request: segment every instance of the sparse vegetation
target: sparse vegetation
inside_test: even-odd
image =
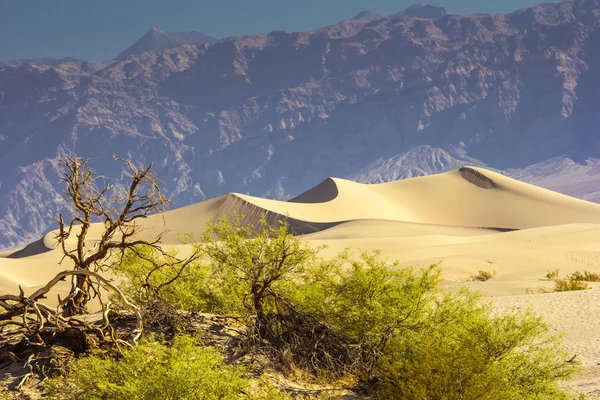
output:
[[[583,281],[569,277],[565,279],[555,279],[555,286],[554,290],[557,292],[575,291],[591,289],[591,286],[587,283]]]
[[[559,292],[585,290],[591,289],[591,286],[587,282],[600,282],[600,274],[595,273],[588,271],[581,272],[577,271],[569,275],[565,279],[560,279],[558,270],[548,271],[546,278],[554,281],[555,284],[554,291]]]
[[[476,281],[481,281],[481,282],[489,280],[493,278],[497,275],[496,271],[493,271],[479,270],[477,275],[470,276],[470,277],[466,280],[471,282]]]
[[[568,278],[569,279],[577,280],[587,282],[600,282],[600,273],[596,273],[585,270],[585,271],[581,272],[577,271],[569,275]]]
[[[522,313],[493,317],[489,313],[489,306],[479,305],[478,297],[464,291],[457,295],[447,295],[438,301],[420,330],[408,330],[393,339],[377,367],[381,380],[376,394],[377,398],[388,399],[564,399],[564,395],[556,384],[556,380],[567,378],[572,373],[572,366],[567,363],[568,356],[560,347],[555,338],[547,338],[548,330],[546,325],[538,318],[528,313]]]
[[[177,290],[169,295],[176,299],[197,298],[214,310],[239,315],[248,327],[247,335],[251,346],[264,346],[265,341],[275,353],[272,359],[286,370],[302,368],[321,378],[333,379],[344,374],[354,374],[362,384],[368,384],[378,398],[469,398],[480,395],[491,399],[506,396],[513,398],[561,398],[556,380],[566,378],[573,372],[575,365],[566,361],[569,357],[561,349],[557,340],[548,336],[547,328],[540,319],[528,313],[519,313],[501,317],[492,317],[488,306],[481,305],[478,297],[465,291],[455,295],[444,294],[438,287],[440,269],[435,265],[425,269],[403,268],[375,251],[356,254],[347,251],[330,260],[318,258],[318,249],[312,249],[289,234],[284,221],[278,227],[270,227],[263,218],[260,227],[240,227],[226,219],[210,225],[208,233],[199,244],[208,261],[196,265],[189,273],[212,277],[212,284],[200,285],[200,292],[189,286],[174,286]],[[282,251],[290,251],[298,256],[296,265],[279,269]],[[253,291],[257,281],[269,284],[259,304],[255,303]],[[264,320],[259,323],[256,311],[260,306]]]
[[[100,201],[108,189],[78,186],[80,182],[95,182],[91,171],[72,161],[70,174],[84,174],[84,181],[65,175],[71,200],[85,205],[79,218],[67,225],[59,218],[63,255],[75,263],[75,269],[61,272],[43,288],[26,298],[25,294],[0,296],[4,328],[15,323],[9,337],[21,339],[0,343],[0,353],[17,359],[29,371],[16,379],[17,390],[32,375],[44,376],[56,359],[43,353],[57,345],[67,354],[46,385],[50,398],[109,399],[284,399],[283,390],[254,382],[248,371],[257,376],[267,369],[281,373],[299,370],[316,381],[344,379],[359,385],[351,388],[382,399],[447,398],[481,398],[550,399],[564,396],[555,382],[569,377],[576,368],[542,320],[527,312],[495,317],[477,295],[465,291],[449,294],[439,288],[441,269],[436,265],[419,269],[402,266],[378,252],[353,253],[348,250],[330,259],[319,258],[320,250],[291,234],[285,218],[274,224],[263,217],[256,226],[242,225],[240,219],[223,219],[209,223],[197,243],[187,238],[189,254],[182,258],[161,249],[160,238],[148,241],[136,240],[137,225],[132,222],[165,204],[153,179],[146,181],[148,191],[137,192],[133,183],[121,212],[116,218]],[[72,277],[73,291],[54,309],[41,303],[59,280]],[[236,333],[220,339],[218,349],[201,342],[192,335],[208,334],[216,325],[196,323],[210,317],[219,319],[219,328]],[[91,250],[86,250],[86,233],[93,215],[105,217],[103,239]],[[94,298],[101,304],[99,321],[84,321],[72,316],[84,311]],[[128,162],[134,181],[145,179],[150,170],[137,170]],[[120,276],[119,285],[103,276],[108,269]],[[478,271],[483,280],[491,279],[496,272]],[[67,239],[73,234],[77,242],[75,249],[68,247]],[[107,291],[113,295],[110,299],[102,298]],[[140,200],[139,209],[129,203]]]
[[[558,278],[559,274],[558,268],[554,270],[548,271],[547,275],[546,273],[546,278],[552,280]]]
[[[483,281],[486,281],[491,279],[497,275],[496,271],[491,271],[479,270],[478,273],[478,278]]]
[[[49,399],[79,399],[83,400],[102,399],[144,400],[163,399],[167,400],[190,399],[218,400],[223,399],[263,399],[282,400],[288,397],[272,390],[257,388],[252,389],[248,371],[243,367],[226,365],[222,355],[214,348],[204,347],[200,341],[191,336],[175,336],[173,343],[167,344],[160,341],[148,340],[132,348],[125,349],[119,359],[98,353],[92,353],[76,361],[71,365],[69,374],[51,379],[47,383]]]

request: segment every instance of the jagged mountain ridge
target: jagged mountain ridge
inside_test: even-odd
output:
[[[600,49],[593,44],[600,38],[600,0],[572,0],[525,9],[506,15],[453,15],[438,7],[418,5],[386,18],[371,13],[311,32],[275,32],[145,52],[102,64],[74,60],[53,66],[30,63],[0,66],[0,247],[12,246],[44,234],[58,211],[64,207],[57,182],[56,153],[67,152],[91,158],[101,173],[119,181],[124,173],[109,160],[113,153],[144,163],[152,162],[179,206],[233,191],[280,199],[291,198],[330,176],[376,182],[450,170],[465,165],[486,166],[549,187],[560,178],[560,170],[539,165],[573,163],[568,172],[580,182],[575,193],[560,185],[552,187],[587,199],[598,200],[598,190],[585,182],[595,182],[594,172],[584,166],[600,157],[600,142],[595,134],[600,96]]]
[[[180,32],[166,32],[154,27],[137,41],[117,56],[114,60],[120,60],[132,55],[150,51],[160,51],[169,48],[187,44],[198,44],[211,43],[218,40],[213,37],[196,31]]]

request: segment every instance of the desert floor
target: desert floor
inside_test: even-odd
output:
[[[548,271],[558,270],[561,276],[577,271],[600,272],[600,205],[579,200],[516,181],[493,172],[476,168],[463,169],[438,175],[375,185],[365,185],[331,177],[305,193],[287,202],[262,199],[240,194],[231,194],[168,212],[162,217],[146,219],[144,234],[150,237],[166,229],[170,230],[164,237],[165,245],[178,246],[181,233],[200,233],[208,219],[236,213],[243,214],[245,222],[254,222],[264,212],[271,221],[287,214],[292,227],[314,245],[329,245],[322,255],[331,256],[348,247],[355,250],[378,249],[405,265],[424,266],[439,262],[443,270],[444,286],[449,289],[465,286],[481,292],[486,301],[491,301],[496,312],[507,312],[513,309],[529,309],[545,318],[554,331],[563,335],[566,348],[582,362],[585,371],[566,385],[586,393],[589,399],[600,398],[600,283],[591,283],[592,290],[552,293],[554,283],[545,277]],[[27,292],[43,284],[68,265],[58,265],[61,255],[52,233],[23,249],[0,252],[0,293],[17,291],[19,284]],[[481,271],[496,273],[493,278],[483,282],[471,280]]]

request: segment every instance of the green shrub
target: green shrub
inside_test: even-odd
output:
[[[309,270],[301,282],[292,282],[284,292],[300,309],[316,315],[350,338],[365,344],[379,344],[390,332],[399,327],[413,326],[419,323],[427,306],[435,297],[438,292],[437,286],[439,282],[441,271],[437,265],[418,270],[408,267],[399,267],[398,263],[382,256],[380,252],[363,252],[357,257],[346,251],[330,262],[323,262],[319,268]]]
[[[492,272],[483,270],[479,270],[478,273],[478,275],[474,277],[475,280],[482,281],[486,281],[491,279],[496,276],[496,272],[494,271]]]
[[[211,278],[213,274],[208,265],[199,260],[192,262],[180,274],[181,266],[177,264],[173,265],[161,255],[149,246],[134,248],[127,251],[119,264],[115,268],[115,273],[122,278],[120,286],[125,293],[140,304],[150,304],[159,299],[181,310],[201,312],[210,312],[219,311],[226,307],[224,303],[226,299],[216,282]],[[161,269],[155,266],[162,265]]]
[[[546,273],[546,278],[552,280],[558,278],[559,274],[559,273],[558,269],[554,269],[556,270],[548,271],[547,275]]]
[[[538,318],[526,313],[498,317],[491,314],[488,306],[481,306],[479,297],[464,291],[450,295],[438,289],[441,269],[436,265],[422,269],[407,268],[382,256],[380,252],[362,252],[358,257],[347,251],[330,260],[321,260],[316,249],[289,233],[285,221],[274,227],[269,226],[264,217],[258,227],[243,226],[223,220],[210,224],[199,245],[205,253],[206,261],[197,265],[200,284],[186,282],[171,286],[171,299],[198,298],[201,306],[240,316],[249,328],[250,337],[258,334],[263,340],[255,342],[280,350],[278,362],[289,359],[318,376],[335,377],[347,372],[353,373],[364,383],[379,382],[376,395],[380,398],[418,399],[435,398],[455,399],[466,398],[509,399],[556,398],[560,392],[555,381],[568,377],[574,368],[554,338],[548,338],[547,326]]]
[[[425,269],[404,268],[376,253],[362,253],[357,258],[346,251],[333,262],[322,264],[305,276],[303,283],[290,284],[288,294],[300,308],[319,316],[367,351],[372,356],[360,359],[359,377],[366,382],[379,381],[375,396],[382,399],[477,398],[561,398],[562,394],[555,381],[569,377],[576,365],[566,362],[568,358],[557,339],[548,337],[548,329],[541,319],[528,312],[493,318],[489,306],[482,306],[479,296],[466,291],[450,294],[438,290],[440,268],[435,265]]]
[[[553,282],[555,282],[555,286],[554,290],[557,292],[574,291],[591,289],[590,285],[582,281],[583,280],[574,279],[571,277],[567,277],[567,279],[557,279]]]
[[[585,270],[582,274],[582,272],[577,271],[573,273],[568,276],[568,279],[573,280],[575,280],[587,282],[600,282],[600,274],[592,272]]]
[[[267,324],[267,315],[275,311],[274,293],[284,281],[297,281],[298,277],[312,265],[318,262],[316,257],[321,248],[315,248],[289,233],[289,228],[285,220],[280,221],[274,226],[270,225],[263,214],[258,226],[248,225],[242,226],[239,219],[232,221],[224,219],[208,224],[202,239],[200,245],[210,263],[211,277],[230,300],[222,311],[254,319],[258,327]]]
[[[244,368],[224,365],[222,356],[213,348],[201,347],[199,341],[189,336],[177,336],[171,347],[155,341],[147,341],[135,347],[125,350],[122,358],[116,359],[95,354],[85,356],[71,364],[70,373],[63,377],[50,379],[47,383],[49,397],[57,399],[78,399],[161,400],[207,399],[284,399],[271,388],[261,393],[253,393],[250,389],[250,380]]]
[[[548,338],[548,329],[541,319],[528,313],[518,313],[505,316],[490,316],[489,306],[481,306],[478,297],[467,292],[445,296],[434,307],[419,329],[406,329],[392,339],[388,344],[376,368],[380,380],[375,397],[385,399],[564,399],[564,394],[555,383],[568,377],[575,371],[575,366],[565,360],[569,358],[561,348],[556,338]]]

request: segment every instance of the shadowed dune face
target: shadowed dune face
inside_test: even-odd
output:
[[[472,168],[467,167],[463,167],[459,169],[459,171],[464,179],[481,188],[486,189],[492,189],[496,187],[495,182],[484,174]]]
[[[335,199],[339,194],[338,186],[335,180],[331,178],[327,178],[322,182],[318,185],[311,189],[287,201],[289,202],[298,203],[322,203],[331,201]]]
[[[52,250],[45,246],[43,238],[30,244],[19,250],[12,252],[6,252],[6,258],[22,258],[44,253]]]

